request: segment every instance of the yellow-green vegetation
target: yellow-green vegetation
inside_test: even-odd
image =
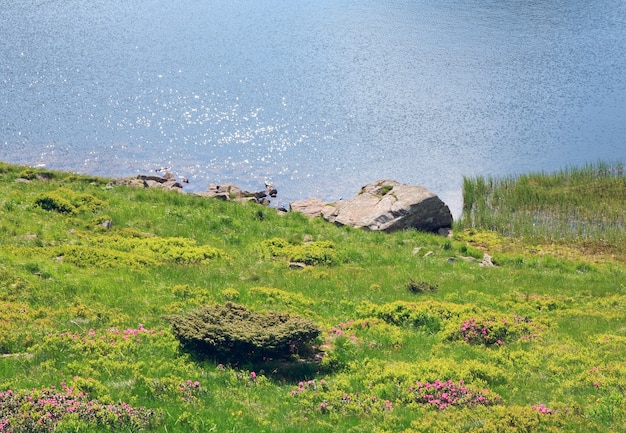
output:
[[[465,181],[465,212],[452,239],[410,230],[389,234],[339,227],[295,213],[281,214],[258,205],[227,202],[171,192],[114,185],[103,179],[0,164],[0,431],[31,432],[165,431],[170,432],[509,432],[626,432],[626,296],[625,181],[619,165],[602,165],[518,178]],[[488,254],[496,266],[481,266],[482,254]]]

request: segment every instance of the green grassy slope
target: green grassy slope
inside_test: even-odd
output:
[[[294,213],[279,215],[273,209],[218,201],[178,193],[107,185],[107,180],[0,164],[0,430],[90,432],[106,428],[121,431],[216,432],[453,432],[550,431],[591,432],[626,431],[626,314],[626,280],[622,250],[614,245],[624,241],[623,230],[610,240],[610,255],[587,256],[574,237],[562,246],[552,240],[522,241],[482,230],[479,223],[450,239],[413,231],[385,234],[338,227]],[[254,310],[288,312],[312,320],[324,330],[317,343],[323,355],[317,364],[295,359],[282,363],[226,365],[182,351],[167,318],[203,305],[230,301]],[[479,266],[484,253],[491,255],[496,267]],[[290,267],[289,260],[312,263],[303,269]]]

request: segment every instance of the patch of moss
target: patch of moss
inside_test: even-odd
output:
[[[393,188],[393,185],[386,185],[382,186],[380,191],[380,195],[383,196],[390,192]]]

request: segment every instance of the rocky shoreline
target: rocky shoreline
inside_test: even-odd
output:
[[[449,207],[435,194],[422,186],[403,184],[393,180],[379,180],[366,185],[351,199],[328,203],[316,198],[312,198],[291,202],[289,211],[299,212],[312,218],[319,217],[340,226],[344,225],[376,231],[390,232],[412,228],[422,231],[437,232],[444,235],[450,235],[453,219]],[[199,196],[227,201],[252,202],[268,207],[271,202],[270,198],[275,198],[279,192],[270,184],[265,183],[265,189],[253,192],[243,190],[233,183],[210,184],[207,191],[193,194]],[[187,180],[178,181],[172,173],[167,172],[163,175],[139,175],[135,178],[116,179],[112,184],[143,188],[158,188],[183,192],[183,185]],[[283,208],[278,208],[277,212],[288,212]]]

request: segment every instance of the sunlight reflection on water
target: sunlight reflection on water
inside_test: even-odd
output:
[[[191,180],[188,191],[204,190],[212,182],[234,181],[245,188],[256,189],[267,179],[279,188],[279,204],[313,195],[330,201],[355,195],[363,184],[383,177],[426,186],[441,196],[459,216],[462,176],[510,174],[626,157],[626,5],[619,0],[526,3],[467,0],[451,2],[373,1],[338,4],[334,2],[216,2],[113,1],[95,0],[78,6],[69,2],[26,3],[4,2],[0,25],[0,84],[0,160],[110,176],[128,176],[164,167]]]

